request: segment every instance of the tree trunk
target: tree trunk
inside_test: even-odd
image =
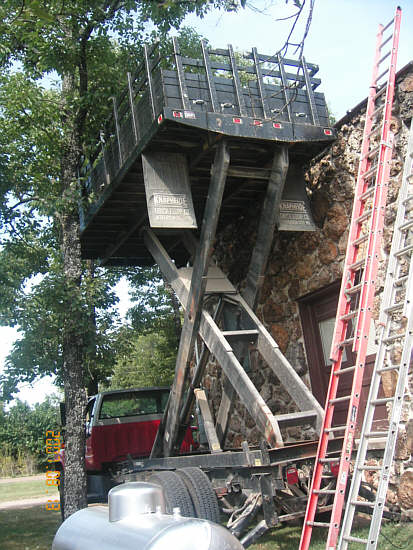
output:
[[[81,152],[79,135],[75,118],[71,112],[68,99],[74,91],[75,85],[73,76],[69,75],[63,78],[62,85],[64,127],[67,131],[61,162],[61,179],[63,203],[63,212],[60,216],[61,228],[61,243],[64,269],[65,303],[65,317],[63,331],[63,373],[66,408],[65,478],[64,489],[64,517],[66,518],[78,510],[87,506],[86,489],[86,477],[84,457],[85,451],[85,437],[84,416],[86,401],[84,378],[84,331],[86,327],[84,301],[82,297],[81,286],[82,269],[77,202],[77,171]]]

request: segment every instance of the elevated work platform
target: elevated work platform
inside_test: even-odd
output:
[[[278,200],[279,214],[276,225],[282,230],[309,230],[313,227],[302,176],[302,165],[335,138],[335,130],[330,128],[324,95],[315,91],[321,81],[315,77],[319,67],[305,62],[259,54],[255,48],[246,56],[235,55],[231,46],[226,50],[210,50],[202,43],[202,59],[183,58],[175,40],[172,60],[162,60],[156,47],[145,48],[145,60],[132,78],[129,74],[129,86],[114,104],[114,112],[87,169],[81,213],[82,257],[98,259],[106,265],[151,265],[153,261],[140,235],[141,228],[148,225],[148,212],[151,190],[156,192],[153,198],[157,213],[164,218],[163,244],[178,266],[184,264],[189,256],[181,244],[178,226],[185,228],[195,227],[202,218],[209,186],[211,167],[218,143],[225,137],[231,158],[218,222],[221,227],[262,199],[266,191],[275,150],[287,144],[290,163],[284,190],[280,189]],[[157,188],[156,173],[165,159],[167,173],[174,165],[175,173],[169,198]],[[190,208],[192,223],[181,224]],[[174,216],[181,220],[174,224]]]

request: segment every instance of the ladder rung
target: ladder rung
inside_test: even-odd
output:
[[[344,340],[339,343],[338,346],[340,348],[350,345],[354,343],[354,337],[352,337]]]
[[[364,544],[366,544],[368,543],[368,539],[361,538],[350,536],[345,536],[342,538],[348,542],[356,542]]]
[[[384,86],[375,94],[374,99],[374,101],[382,95],[383,95],[386,90],[386,86]]]
[[[388,432],[383,432],[385,431],[380,432],[376,431],[378,432],[367,432],[363,435],[368,438],[381,437],[386,437],[388,436]]]
[[[365,258],[362,259],[357,261],[350,265],[349,268],[350,270],[355,271],[357,270],[364,265],[365,261]]]
[[[331,433],[340,431],[344,431],[346,428],[346,426],[338,426],[334,427],[327,428],[323,431],[326,433]]]
[[[369,138],[373,135],[377,134],[380,130],[381,132],[381,126],[379,125],[377,125],[377,127],[370,131],[370,133],[366,136]],[[378,96],[378,94],[376,94],[376,99]]]
[[[357,469],[361,471],[361,470],[374,471],[381,471],[382,469],[382,467],[380,466],[375,466],[361,465],[363,466],[358,466]]]
[[[394,254],[396,258],[397,257],[400,257],[404,255],[412,250],[413,250],[413,244],[411,244],[398,251]]]
[[[377,172],[377,168],[378,168],[377,164],[375,164],[370,168],[363,174],[363,178],[366,179],[372,174],[376,172]]]
[[[331,495],[336,493],[336,490],[325,489],[322,489],[318,490],[313,490],[313,493],[316,494],[323,495],[321,494]]]
[[[382,30],[382,34],[393,24],[394,20],[394,18],[388,22],[384,27]],[[392,35],[390,35],[386,41],[390,40],[392,37]],[[380,47],[380,49],[382,48],[385,43],[386,42],[383,42]]]
[[[377,114],[381,112],[383,112],[385,104],[386,103],[382,103],[372,112],[371,117],[372,118]]]
[[[376,82],[377,82],[390,71],[389,70],[388,68],[386,69],[377,77]]]
[[[398,370],[400,367],[400,365],[392,365],[390,366],[384,367],[377,369],[377,373],[387,372],[389,371]]]
[[[307,521],[306,524],[313,527],[323,527],[328,528],[330,527],[330,523],[322,522],[311,521]]]
[[[386,338],[385,338],[381,341],[385,344],[391,343],[399,339],[403,338],[404,334],[395,334],[397,335],[390,336]]]
[[[406,231],[404,230],[409,229],[413,227],[413,219],[411,219],[401,225],[398,229],[401,231]]]
[[[358,284],[344,291],[346,295],[351,295],[355,294],[360,291],[363,285],[363,283],[358,283]]]
[[[400,286],[409,278],[407,277],[409,276],[405,275],[394,281],[394,285],[395,287]]]
[[[358,310],[354,310],[340,317],[340,321],[346,321],[351,319],[357,316],[358,312]]]
[[[404,303],[402,302],[395,304],[384,309],[384,312],[387,313],[391,313],[399,310],[403,308],[404,307]]]
[[[372,209],[369,209],[360,216],[355,220],[356,223],[360,223],[364,221],[370,217],[372,213]]]
[[[391,55],[391,51],[390,50],[385,54],[384,54],[378,62],[378,65],[380,65],[385,59]]]
[[[258,335],[258,330],[254,329],[250,329],[252,330],[242,330],[226,331],[222,331],[222,334],[226,339],[231,340],[251,340],[255,339]]]
[[[340,369],[334,372],[334,375],[338,376],[349,372],[353,372],[356,368],[355,364],[354,366],[349,367],[342,369]]]
[[[362,156],[360,160],[363,160],[367,158],[371,158],[373,156],[378,152],[380,148],[380,144],[379,144],[369,151],[364,155]]]
[[[330,405],[333,404],[346,401],[351,399],[351,395],[346,396],[332,399],[329,400],[329,403]]]
[[[372,185],[365,191],[361,194],[359,198],[363,201],[365,200],[373,194],[375,190],[375,186],[373,185]]]
[[[340,458],[338,457],[334,457],[336,458],[321,458],[319,459],[319,463],[323,463],[321,464],[328,463],[332,463],[339,462]]]
[[[360,501],[354,500],[356,501],[351,501],[351,504],[355,506],[365,506],[369,507],[374,508],[375,504],[367,501]]]
[[[373,405],[379,405],[394,401],[394,397],[386,397],[382,398],[379,398],[371,401],[370,403]]]
[[[362,236],[357,239],[353,241],[353,245],[356,246],[357,246],[362,243],[368,240],[369,236],[368,234],[363,234]]]

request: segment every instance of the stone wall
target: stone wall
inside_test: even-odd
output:
[[[361,104],[338,123],[338,140],[310,164],[306,176],[312,211],[318,230],[310,233],[276,232],[257,314],[269,330],[292,365],[310,387],[310,382],[298,305],[299,299],[340,279],[348,237],[348,224],[352,209],[354,188],[361,145],[365,106]],[[397,195],[401,180],[409,124],[413,113],[413,64],[409,64],[398,76],[394,114],[392,126],[395,136],[384,238],[373,318],[377,318],[396,208]],[[258,206],[219,233],[214,257],[233,283],[242,289],[256,232]],[[392,488],[395,500],[397,489],[403,510],[413,508],[413,415],[411,403],[413,392],[413,380],[411,376],[396,453],[396,461],[392,479]],[[285,413],[297,409],[268,366],[257,360],[252,365],[251,378],[273,413]],[[237,447],[244,438],[255,444],[261,436],[242,404],[237,401],[230,421],[227,443]],[[219,405],[222,387],[219,368],[211,362],[203,384],[209,392],[215,414]],[[285,436],[287,441],[311,438],[315,435],[310,428],[306,430],[289,428]],[[393,392],[394,381],[389,374],[383,381],[385,393]]]

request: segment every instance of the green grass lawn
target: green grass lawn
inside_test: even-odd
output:
[[[54,498],[58,495],[58,491],[56,487],[46,485],[46,479],[39,480],[40,479],[19,482],[15,481],[8,483],[0,483],[0,502],[3,502],[17,500],[28,498],[33,498],[45,496],[49,496]]]
[[[49,511],[44,504],[18,509],[0,510],[0,550],[50,550],[54,536],[61,522],[59,511]],[[298,550],[301,531],[301,527],[284,525],[274,529],[255,544],[251,546],[251,550]],[[413,550],[413,523],[399,524],[385,523],[382,527],[378,546],[378,550]],[[42,496],[49,490],[49,495],[55,497],[58,491],[53,488],[47,488],[44,480],[34,480],[32,481],[16,482],[0,484],[0,501],[5,501]],[[325,544],[326,530],[314,528],[311,546],[311,550],[325,550]],[[359,529],[352,535],[362,537],[367,536],[368,528]],[[365,550],[363,545],[353,543],[349,548],[353,550]]]
[[[47,511],[43,505],[22,509],[0,511],[0,549],[5,550],[50,550],[53,538],[60,524],[60,512]],[[251,546],[251,550],[297,550],[301,532],[301,527],[295,527],[284,526],[275,529],[269,534],[263,537],[255,544]],[[382,527],[378,550],[413,550],[413,524],[387,524]],[[324,550],[325,546],[323,535],[315,530],[312,539],[311,550]],[[351,550],[364,550],[364,546],[357,544],[351,544]],[[353,533],[357,536],[367,535],[367,529],[363,529]]]
[[[413,550],[413,523],[399,524],[388,523],[382,524],[378,546],[378,550]],[[298,550],[301,533],[301,527],[293,527],[285,526],[272,530],[272,532],[264,536],[255,544],[251,546],[251,550]],[[315,528],[313,532],[310,549],[312,550],[325,550],[326,529]],[[351,534],[354,536],[364,538],[368,536],[368,527],[358,529]],[[352,543],[348,546],[350,550],[365,550],[365,545],[357,543]]]
[[[50,550],[54,536],[61,521],[60,511],[47,511],[44,504],[33,507],[20,509],[0,510],[0,548],[3,550]]]

